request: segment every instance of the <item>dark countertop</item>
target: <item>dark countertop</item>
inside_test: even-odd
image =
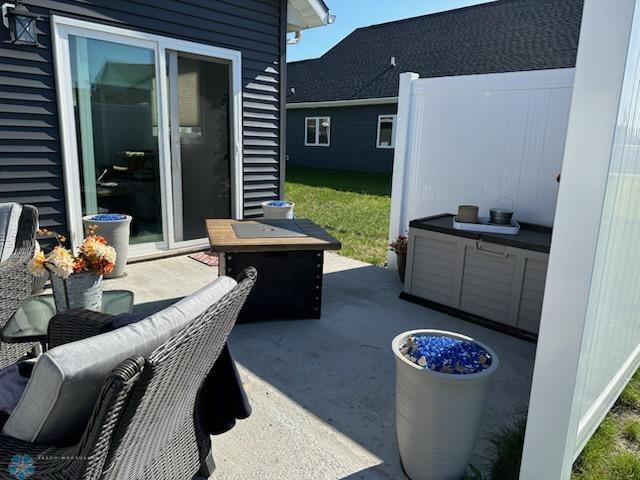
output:
[[[517,235],[510,235],[459,230],[453,228],[453,219],[456,215],[450,214],[439,215],[417,219],[410,221],[410,227],[458,236],[473,239],[481,239],[484,241],[524,249],[545,253],[549,253],[551,243],[552,231],[550,227],[520,222],[520,233]]]

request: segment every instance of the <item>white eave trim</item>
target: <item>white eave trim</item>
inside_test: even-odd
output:
[[[324,108],[335,107],[360,106],[386,104],[396,104],[398,101],[398,97],[382,97],[380,98],[359,99],[353,100],[323,101],[315,102],[287,103],[286,108],[289,109]]]
[[[328,24],[330,15],[329,11],[321,0],[288,0],[287,27],[287,32],[294,32],[317,27],[323,26]]]

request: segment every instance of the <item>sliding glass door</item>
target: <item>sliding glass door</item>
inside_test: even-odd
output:
[[[157,91],[155,52],[149,49],[74,35],[69,35],[71,77],[78,155],[82,215],[101,213],[123,213],[133,216],[131,239],[133,244],[163,241],[163,235],[156,99]]]
[[[230,69],[228,62],[222,62],[173,51],[168,53],[169,70],[172,170],[174,203],[175,242],[190,241],[206,237],[204,218],[229,218],[231,214],[231,166],[229,81]]]
[[[239,52],[106,26],[98,26],[74,19],[54,17],[54,34],[56,49],[56,75],[61,119],[68,218],[73,243],[77,245],[83,236],[81,216],[99,213],[124,213],[133,216],[131,238],[133,256],[169,249],[206,244],[205,219],[210,218],[239,218],[242,212],[241,149],[241,58]]]

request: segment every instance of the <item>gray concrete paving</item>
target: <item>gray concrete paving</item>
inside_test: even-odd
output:
[[[279,321],[239,325],[233,331],[231,345],[253,407],[253,414],[229,432],[213,438],[217,469],[212,479],[262,480],[267,479],[403,479],[396,442],[394,412],[394,361],[390,348],[392,338],[403,331],[423,327],[453,330],[473,337],[491,346],[499,355],[501,363],[492,387],[483,426],[482,438],[509,415],[526,411],[536,350],[533,345],[438,312],[397,299],[401,288],[397,273],[329,253],[325,265],[323,315],[321,320]],[[154,311],[199,288],[216,277],[217,270],[183,256],[129,265],[127,278],[106,281],[106,289],[127,288],[136,292],[137,311]],[[486,440],[480,439],[472,462],[482,464],[486,457]]]

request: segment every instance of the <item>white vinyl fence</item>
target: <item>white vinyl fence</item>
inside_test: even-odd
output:
[[[615,4],[598,0],[585,0],[571,109],[543,308],[520,480],[569,479],[573,462],[640,364],[640,0],[617,0]]]
[[[500,199],[499,205],[509,205],[512,199],[517,220],[551,226],[553,222],[558,186],[556,178],[561,168],[574,73],[573,69],[548,70],[420,79],[417,74],[405,73],[401,75],[394,165],[390,230],[390,239],[407,231],[409,220],[442,213],[455,213],[459,204],[480,205],[480,216],[488,216],[488,209]],[[390,264],[396,258],[390,255]]]

